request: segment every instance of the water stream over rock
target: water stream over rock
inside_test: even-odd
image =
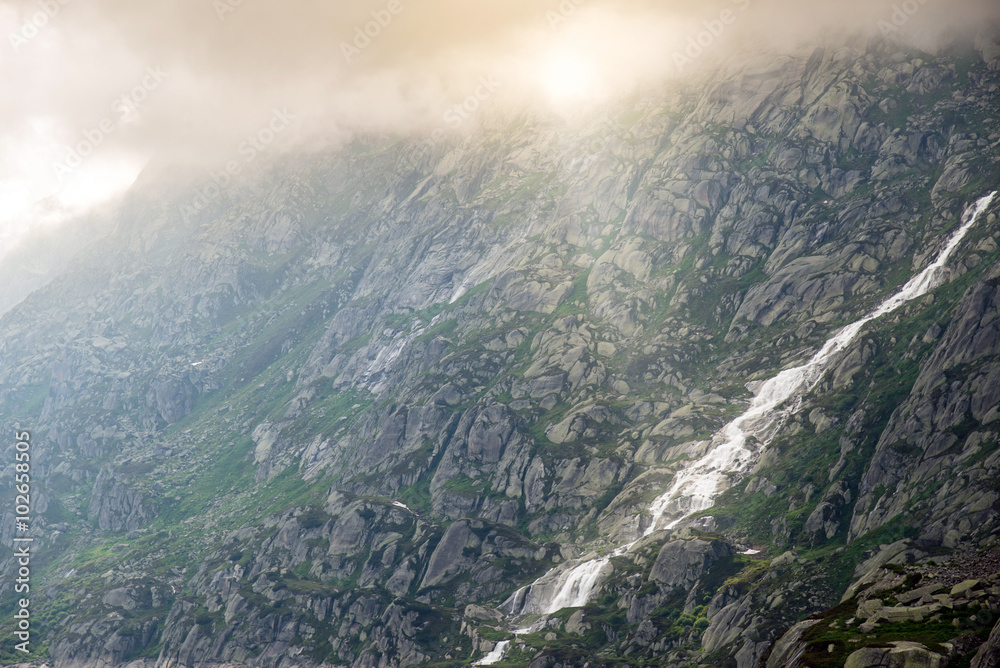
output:
[[[646,537],[658,529],[670,529],[690,515],[712,507],[717,496],[728,488],[734,476],[744,472],[773,437],[786,419],[798,410],[802,397],[815,386],[838,356],[857,336],[865,325],[938,287],[944,280],[942,270],[957,247],[993,201],[996,191],[967,207],[961,225],[932,263],[865,317],[839,330],[803,365],[784,370],[759,386],[747,410],[716,433],[707,454],[676,474],[672,486],[653,501],[649,509],[651,521],[641,536]],[[611,558],[628,552],[637,541],[617,547],[610,555],[585,557],[553,569],[531,584],[517,591],[502,606],[509,614],[515,616],[551,614],[563,608],[584,606],[601,580]],[[487,665],[500,661],[508,645],[500,643],[479,665]],[[533,629],[520,629],[519,634]]]

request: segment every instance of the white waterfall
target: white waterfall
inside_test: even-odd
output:
[[[510,643],[510,641],[505,640],[497,643],[497,645],[488,654],[474,664],[481,666],[492,665],[499,662],[503,658]]]
[[[836,332],[812,358],[803,365],[783,371],[759,387],[747,411],[721,429],[713,439],[713,447],[706,455],[676,475],[671,488],[652,503],[649,511],[653,519],[643,535],[648,535],[658,528],[664,518],[673,518],[664,528],[671,528],[687,516],[711,507],[716,496],[726,490],[731,475],[742,472],[753,459],[756,452],[746,447],[748,437],[754,437],[761,447],[767,444],[783,421],[798,409],[797,402],[778,410],[778,406],[794,397],[800,397],[811,389],[829,368],[836,355],[850,344],[866,324],[937,287],[942,281],[941,271],[959,244],[993,200],[995,192],[980,199],[966,210],[960,227],[934,261],[901,289],[868,315]]]
[[[654,500],[649,509],[652,520],[643,535],[648,535],[659,528],[671,528],[688,516],[711,507],[717,496],[728,488],[732,476],[744,472],[760,449],[768,444],[785,419],[798,409],[800,401],[780,406],[792,399],[799,399],[815,385],[830,367],[837,354],[849,345],[867,323],[934,289],[943,282],[941,270],[971,228],[990,205],[995,196],[994,191],[966,209],[960,227],[934,261],[896,293],[865,317],[839,330],[803,365],[787,369],[760,385],[747,410],[715,434],[708,454],[676,474],[670,489]],[[610,560],[610,556],[581,562],[570,568],[564,566],[556,567],[531,584],[519,590],[505,602],[503,607],[512,615],[550,614],[565,607],[579,607],[586,604]],[[617,547],[611,556],[625,554],[635,542]],[[506,642],[498,645],[488,657],[500,650],[500,655],[490,663],[499,661],[507,647]],[[755,450],[746,446],[751,436],[755,441]]]
[[[600,580],[603,570],[609,563],[610,559],[606,557],[584,561],[571,568],[557,568],[553,569],[530,585],[519,590],[506,601],[503,607],[512,615],[550,614],[567,607],[580,607],[587,603],[593,589]]]

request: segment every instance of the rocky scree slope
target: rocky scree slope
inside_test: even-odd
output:
[[[510,666],[763,665],[880,665],[893,650],[921,660],[985,665],[996,652],[996,577],[971,571],[998,538],[999,237],[995,206],[958,250],[942,288],[869,326],[744,476],[713,507],[674,530],[653,532],[629,555],[617,557],[589,605],[552,614],[535,633],[517,635],[499,606],[513,592],[559,563],[639,537],[650,522],[644,508],[750,398],[748,387],[809,356],[836,327],[858,318],[929,262],[968,204],[1000,184],[1000,64],[994,44],[930,54],[877,43],[744,61],[691,86],[623,103],[581,126],[527,113],[429,151],[417,142],[368,138],[332,154],[289,160],[219,198],[192,220],[179,215],[193,192],[146,178],[129,195],[108,235],[0,320],[0,413],[35,434],[36,629],[40,654],[63,666],[323,665],[358,666],[468,665],[507,638]],[[0,543],[10,545],[12,518],[3,516]],[[920,590],[933,574],[945,589]]]

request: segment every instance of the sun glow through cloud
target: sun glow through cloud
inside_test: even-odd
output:
[[[540,84],[547,94],[556,102],[563,102],[591,98],[600,94],[601,89],[595,66],[580,54],[562,49],[549,54],[543,59],[539,72]]]
[[[103,159],[95,158],[67,177],[63,183],[57,185],[54,180],[48,183],[48,190],[44,193],[36,187],[45,180],[38,178],[34,183],[7,181],[0,190],[0,255],[7,253],[30,233],[54,228],[79,216],[84,215],[105,203],[125,193],[138,177],[143,165],[142,161],[127,156],[111,155]]]
[[[65,185],[54,198],[62,208],[72,213],[82,213],[125,192],[135,181],[141,171],[142,163],[136,160],[121,157],[101,161],[95,160],[68,179]]]
[[[306,119],[288,145],[310,149],[339,146],[356,132],[406,134],[476,128],[471,117],[489,118],[537,106],[566,120],[582,118],[603,103],[680,83],[715,62],[736,62],[745,45],[794,50],[830,33],[831,26],[879,36],[878,22],[892,19],[898,0],[845,0],[837,5],[826,2],[725,0],[713,4],[676,0],[575,0],[552,4],[507,0],[502,3],[462,3],[451,0],[425,0],[365,33],[374,15],[385,11],[385,0],[350,3],[350,12],[335,3],[304,2],[291,9],[279,3],[231,3],[232,11],[219,16],[201,0],[137,3],[120,0],[92,0],[82,3],[0,0],[0,26],[8,51],[0,59],[0,241],[6,228],[32,226],[41,201],[65,211],[89,207],[134,180],[133,156],[156,156],[158,163],[177,162],[197,176],[217,170],[277,107]],[[997,0],[955,0],[949,3],[926,3],[906,24],[907,35],[929,25],[931,36],[1000,15]],[[73,174],[64,178],[52,168],[105,119],[113,119],[115,129]],[[139,112],[120,116],[115,102],[144,82],[149,68],[170,72],[163,88],[149,89]],[[358,44],[359,55],[346,61],[341,43]]]
[[[556,31],[539,29],[521,44],[519,71],[512,74],[511,79],[530,83],[536,93],[565,116],[566,111],[573,114],[624,95],[631,95],[643,86],[658,85],[676,78],[676,68],[670,58],[671,50],[683,44],[684,30],[678,21],[610,9],[596,5],[579,11]]]

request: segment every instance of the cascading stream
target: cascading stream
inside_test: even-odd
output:
[[[933,262],[877,308],[861,319],[839,330],[803,365],[784,370],[760,386],[746,411],[717,432],[708,453],[677,474],[671,487],[652,503],[649,510],[652,520],[642,535],[647,536],[659,528],[670,529],[690,515],[712,507],[716,497],[728,488],[732,475],[744,472],[759,450],[767,445],[785,420],[799,409],[800,400],[779,408],[791,399],[799,399],[815,386],[840,352],[852,342],[866,324],[939,286],[943,281],[941,270],[971,228],[991,204],[997,193],[993,192],[967,208],[962,219],[962,224]],[[531,584],[519,590],[506,601],[503,606],[510,615],[550,614],[566,607],[579,607],[586,604],[612,557],[627,553],[636,541],[618,547],[610,556],[582,560],[571,568],[556,567]],[[501,643],[479,665],[489,665],[501,660],[508,646]],[[752,436],[756,447],[752,450],[746,446]],[[520,629],[516,633],[527,632],[532,629]]]
[[[481,666],[492,665],[502,660],[510,643],[508,640],[504,640],[497,643],[493,650],[475,664]]]
[[[691,466],[678,473],[670,489],[654,501],[649,510],[653,519],[643,535],[648,535],[658,528],[661,520],[667,517],[675,517],[664,528],[671,528],[688,516],[712,506],[716,496],[726,490],[730,474],[742,472],[753,459],[754,452],[745,446],[752,435],[762,447],[769,442],[785,419],[797,411],[798,403],[780,410],[778,406],[811,390],[830,367],[836,355],[850,344],[866,324],[925,294],[942,283],[941,271],[959,244],[995,198],[995,192],[980,199],[966,210],[960,227],[934,261],[901,289],[868,315],[836,332],[810,360],[801,366],[785,370],[763,384],[757,391],[748,410],[717,433],[710,452]]]

